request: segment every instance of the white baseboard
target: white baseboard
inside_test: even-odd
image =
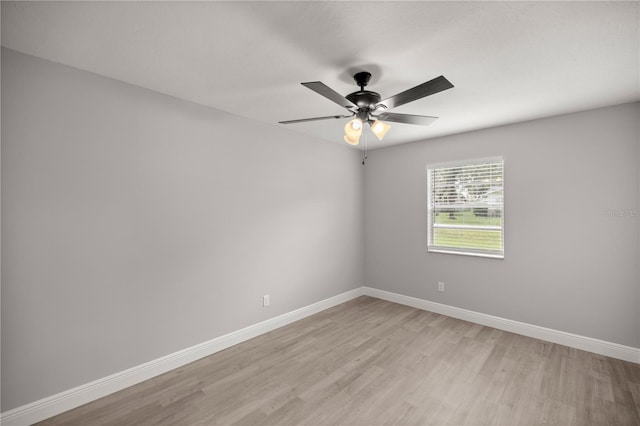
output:
[[[635,363],[640,363],[640,349],[565,332],[503,318],[425,300],[373,288],[365,287],[364,294],[373,297],[401,304],[471,322],[522,335],[535,338],[602,355]]]
[[[267,320],[151,361],[51,396],[2,413],[0,418],[0,422],[3,426],[18,425],[29,425],[46,419],[100,398],[210,355],[227,348],[324,310],[363,295],[365,286],[355,289]]]
[[[1,414],[0,424],[8,426],[17,425],[30,425],[113,393],[255,337],[360,296],[365,295],[468,321],[487,326],[615,358],[640,364],[640,349],[533,325],[472,311],[369,287],[361,287],[213,339],[191,347],[54,395],[11,410]]]

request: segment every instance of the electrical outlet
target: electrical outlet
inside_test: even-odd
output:
[[[438,282],[438,290],[439,292],[443,292],[445,291],[444,282]]]
[[[270,305],[270,296],[268,295],[264,295],[263,298],[263,307],[266,307]]]

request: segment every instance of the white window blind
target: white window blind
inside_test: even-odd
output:
[[[428,251],[504,258],[504,162],[501,157],[457,163],[431,165],[427,166],[428,200]]]

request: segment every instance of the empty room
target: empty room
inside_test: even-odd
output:
[[[9,425],[640,425],[640,2],[201,1],[115,2],[1,1],[1,424]]]

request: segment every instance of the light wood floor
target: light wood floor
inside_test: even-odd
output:
[[[640,425],[640,365],[634,364],[510,333],[368,297],[361,297],[292,324],[43,422],[48,425],[207,425],[230,424],[253,425],[326,425],[330,424],[387,425],[395,424],[433,425]]]

